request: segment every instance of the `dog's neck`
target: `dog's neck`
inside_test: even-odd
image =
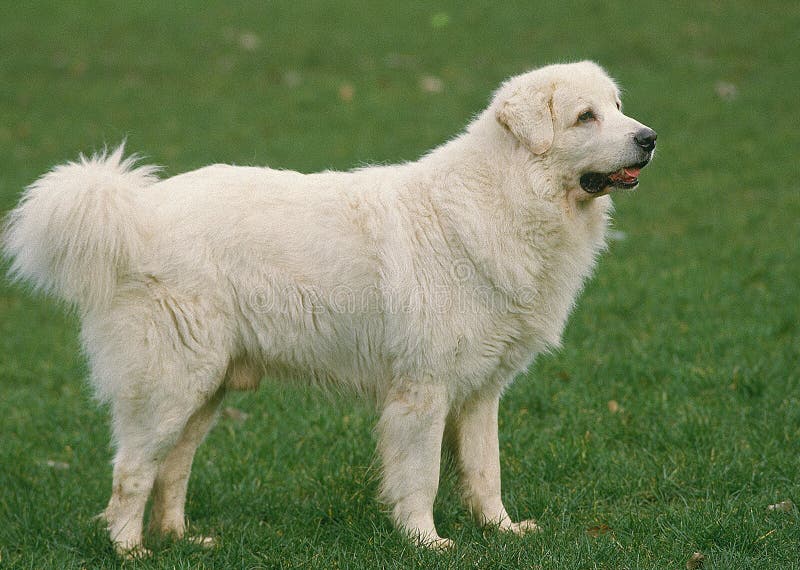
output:
[[[586,273],[568,271],[577,281],[570,289],[578,289],[593,264],[591,260],[604,248],[605,234],[612,205],[608,196],[582,202],[569,199],[569,192],[552,190],[565,182],[548,169],[546,159],[534,156],[496,121],[493,114],[487,111],[475,119],[461,135],[433,150],[421,160],[427,172],[436,172],[443,182],[431,184],[430,202],[437,211],[445,232],[451,234],[464,249],[463,255],[486,267],[486,273],[499,279],[495,286],[510,290],[541,279],[542,271],[560,275],[562,265],[586,267]],[[541,250],[555,252],[547,260],[535,258]],[[544,241],[553,242],[543,248]]]
[[[591,197],[581,190],[577,182],[572,183],[551,166],[548,154],[534,155],[495,119],[494,107],[490,107],[472,121],[461,134],[429,152],[420,162],[447,179],[448,183],[440,186],[450,192],[458,192],[456,199],[469,200],[474,199],[484,203],[491,202],[492,207],[486,211],[497,211],[498,206],[507,210],[509,215],[525,226],[540,219],[542,211],[556,205],[572,220],[604,218],[613,210],[609,196]]]

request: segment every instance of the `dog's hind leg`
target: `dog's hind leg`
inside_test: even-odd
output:
[[[186,526],[184,512],[187,488],[193,460],[196,450],[212,425],[225,392],[224,388],[220,388],[209,401],[204,404],[191,416],[177,442],[159,466],[153,488],[152,505],[150,515],[149,530],[163,534],[170,534],[180,539],[184,536]],[[206,546],[213,546],[213,539],[205,537],[192,537],[193,542]]]
[[[179,441],[186,426],[196,412],[209,400],[197,394],[170,395],[166,398],[164,394],[152,394],[145,398],[121,398],[113,402],[112,409],[115,440],[117,444],[117,452],[114,459],[112,494],[103,516],[107,522],[110,536],[117,552],[124,557],[132,558],[150,554],[142,546],[142,531],[144,511],[161,463]]]

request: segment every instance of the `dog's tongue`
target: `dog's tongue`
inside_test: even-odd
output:
[[[629,168],[624,168],[610,175],[609,177],[612,181],[617,182],[622,182],[629,183],[635,181],[638,177],[641,170],[640,168],[633,167]]]

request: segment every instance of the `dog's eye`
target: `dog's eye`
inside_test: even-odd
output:
[[[578,122],[587,122],[596,119],[596,117],[592,110],[586,110],[578,116]]]
[[[621,110],[621,104],[618,100],[616,103],[617,110]]]

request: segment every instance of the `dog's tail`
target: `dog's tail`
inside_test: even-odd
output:
[[[150,220],[141,203],[141,190],[157,181],[157,168],[152,166],[135,166],[136,157],[123,158],[124,143],[111,152],[105,151],[90,158],[81,155],[79,161],[58,166],[29,186],[25,191],[19,205],[9,214],[2,232],[2,250],[12,261],[10,272],[12,278],[31,281],[35,288],[51,293],[84,310],[101,307],[109,303],[117,287],[120,276],[130,271],[133,263],[140,258]]]

